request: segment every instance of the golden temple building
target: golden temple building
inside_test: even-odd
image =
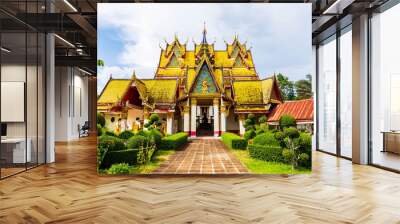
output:
[[[278,104],[282,103],[281,94],[275,76],[265,79],[260,79],[255,68],[251,51],[247,48],[245,43],[241,44],[236,35],[231,44],[226,43],[226,50],[218,50],[214,48],[214,43],[208,44],[206,37],[206,32],[204,28],[202,41],[198,44],[194,43],[194,50],[187,50],[187,43],[181,43],[176,36],[172,42],[166,44],[165,49],[161,48],[159,63],[153,79],[141,79],[134,74],[130,79],[116,79],[110,78],[99,96],[97,110],[105,115],[107,128],[113,129],[117,125],[121,129],[135,130],[146,122],[152,113],[156,113],[160,116],[165,128],[165,132],[169,134],[181,131],[189,133],[191,137],[198,136],[211,135],[218,136],[222,133],[227,131],[239,133],[243,136],[245,130],[243,126],[246,115],[250,113],[258,115],[267,115]]]

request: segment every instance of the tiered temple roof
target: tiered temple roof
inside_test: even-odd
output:
[[[176,36],[171,43],[167,43],[165,49],[161,49],[159,64],[153,79],[140,79],[133,75],[131,79],[122,80],[110,78],[98,100],[98,109],[101,111],[110,111],[118,105],[125,105],[129,99],[129,95],[134,95],[136,90],[140,98],[142,106],[146,106],[152,109],[159,107],[167,107],[172,110],[181,103],[190,97],[200,98],[215,97],[222,97],[233,105],[236,113],[257,112],[264,113],[270,109],[271,105],[281,103],[281,95],[275,77],[260,80],[255,68],[251,51],[247,48],[246,44],[242,44],[236,35],[231,44],[226,43],[226,50],[214,50],[214,44],[207,43],[206,34],[206,30],[203,30],[203,40],[198,44],[194,43],[194,50],[187,50],[187,44],[182,44]],[[135,90],[129,91],[129,88],[134,88]]]

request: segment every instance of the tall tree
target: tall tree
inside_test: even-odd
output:
[[[284,101],[285,100],[294,100],[296,96],[295,97],[294,83],[291,81],[290,81],[288,77],[280,73],[278,73],[277,78],[282,95]]]
[[[299,80],[295,82],[295,88],[297,96],[296,99],[308,99],[312,97],[312,91],[311,76],[312,75],[308,74],[306,75],[306,79]]]

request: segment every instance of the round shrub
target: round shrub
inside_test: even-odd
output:
[[[104,115],[100,113],[97,113],[97,124],[98,124],[102,127],[106,126],[105,125],[105,121],[106,123]]]
[[[310,133],[302,132],[301,132],[299,136],[299,142],[300,150],[303,152],[311,153],[312,142],[312,138]]]
[[[129,131],[130,130],[126,130],[122,132],[121,132],[118,137],[121,139],[127,140],[128,139],[132,137],[133,136],[134,136],[133,132]]]
[[[110,174],[129,174],[130,169],[129,164],[125,163],[121,163],[119,164],[114,164],[108,169],[107,173]]]
[[[263,116],[261,116],[258,120],[260,124],[265,123],[267,122],[267,118],[264,114]]]
[[[282,131],[278,131],[274,133],[274,135],[275,139],[281,142],[284,140],[285,136],[285,135]]]
[[[301,166],[307,168],[311,167],[311,160],[309,155],[305,153],[301,153],[299,156],[299,158],[298,162],[299,166]]]
[[[251,113],[247,115],[249,116],[247,118],[252,120],[255,119],[255,115]]]
[[[291,163],[293,159],[293,158],[295,155],[292,150],[286,149],[285,148],[282,152],[282,156],[283,156],[285,162],[287,163]]]
[[[105,133],[105,135],[110,136],[116,137],[115,133],[111,131],[106,130]]]
[[[160,119],[159,115],[157,114],[151,114],[149,119],[149,123],[153,124],[154,123],[158,122]]]
[[[283,129],[289,127],[296,127],[296,121],[294,117],[290,115],[282,115],[279,121],[279,124],[282,130]]]
[[[97,136],[99,136],[103,135],[104,132],[102,126],[99,124],[97,124]]]
[[[244,133],[244,139],[247,140],[253,139],[256,135],[256,132],[252,129],[248,130]]]
[[[147,138],[141,135],[136,135],[132,137],[127,141],[127,148],[132,149],[136,149],[145,144],[147,140]]]
[[[103,135],[98,138],[98,147],[106,148],[110,151],[117,151],[126,149],[125,145],[122,140],[118,138],[113,136]]]
[[[244,126],[246,131],[255,129],[254,124],[255,126],[255,124],[254,120],[253,120],[249,118],[245,120]]]
[[[273,133],[269,132],[268,132],[257,135],[253,140],[253,144],[262,145],[279,146],[280,146],[280,142],[277,140],[276,139]]]
[[[284,131],[285,136],[293,139],[296,138],[298,138],[300,134],[298,130],[296,128],[292,127],[287,127],[289,128],[285,128]]]
[[[154,140],[154,144],[155,143],[157,148],[159,148],[160,144],[161,144],[162,136],[161,132],[160,131],[156,129],[152,129],[149,133],[149,137],[148,135],[149,138]]]

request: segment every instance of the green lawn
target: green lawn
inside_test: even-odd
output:
[[[168,159],[168,157],[174,153],[175,153],[175,150],[157,150],[152,160],[152,161],[147,164],[140,166],[132,166],[131,171],[130,169],[130,174],[146,174],[150,173],[158,168],[161,164],[163,162]]]
[[[248,150],[230,150],[241,162],[244,166],[245,165],[250,172],[256,174],[307,174],[311,173],[311,170],[307,169],[295,169],[292,173],[291,165],[286,164],[282,163],[270,162],[260,160],[252,158],[249,155]]]

